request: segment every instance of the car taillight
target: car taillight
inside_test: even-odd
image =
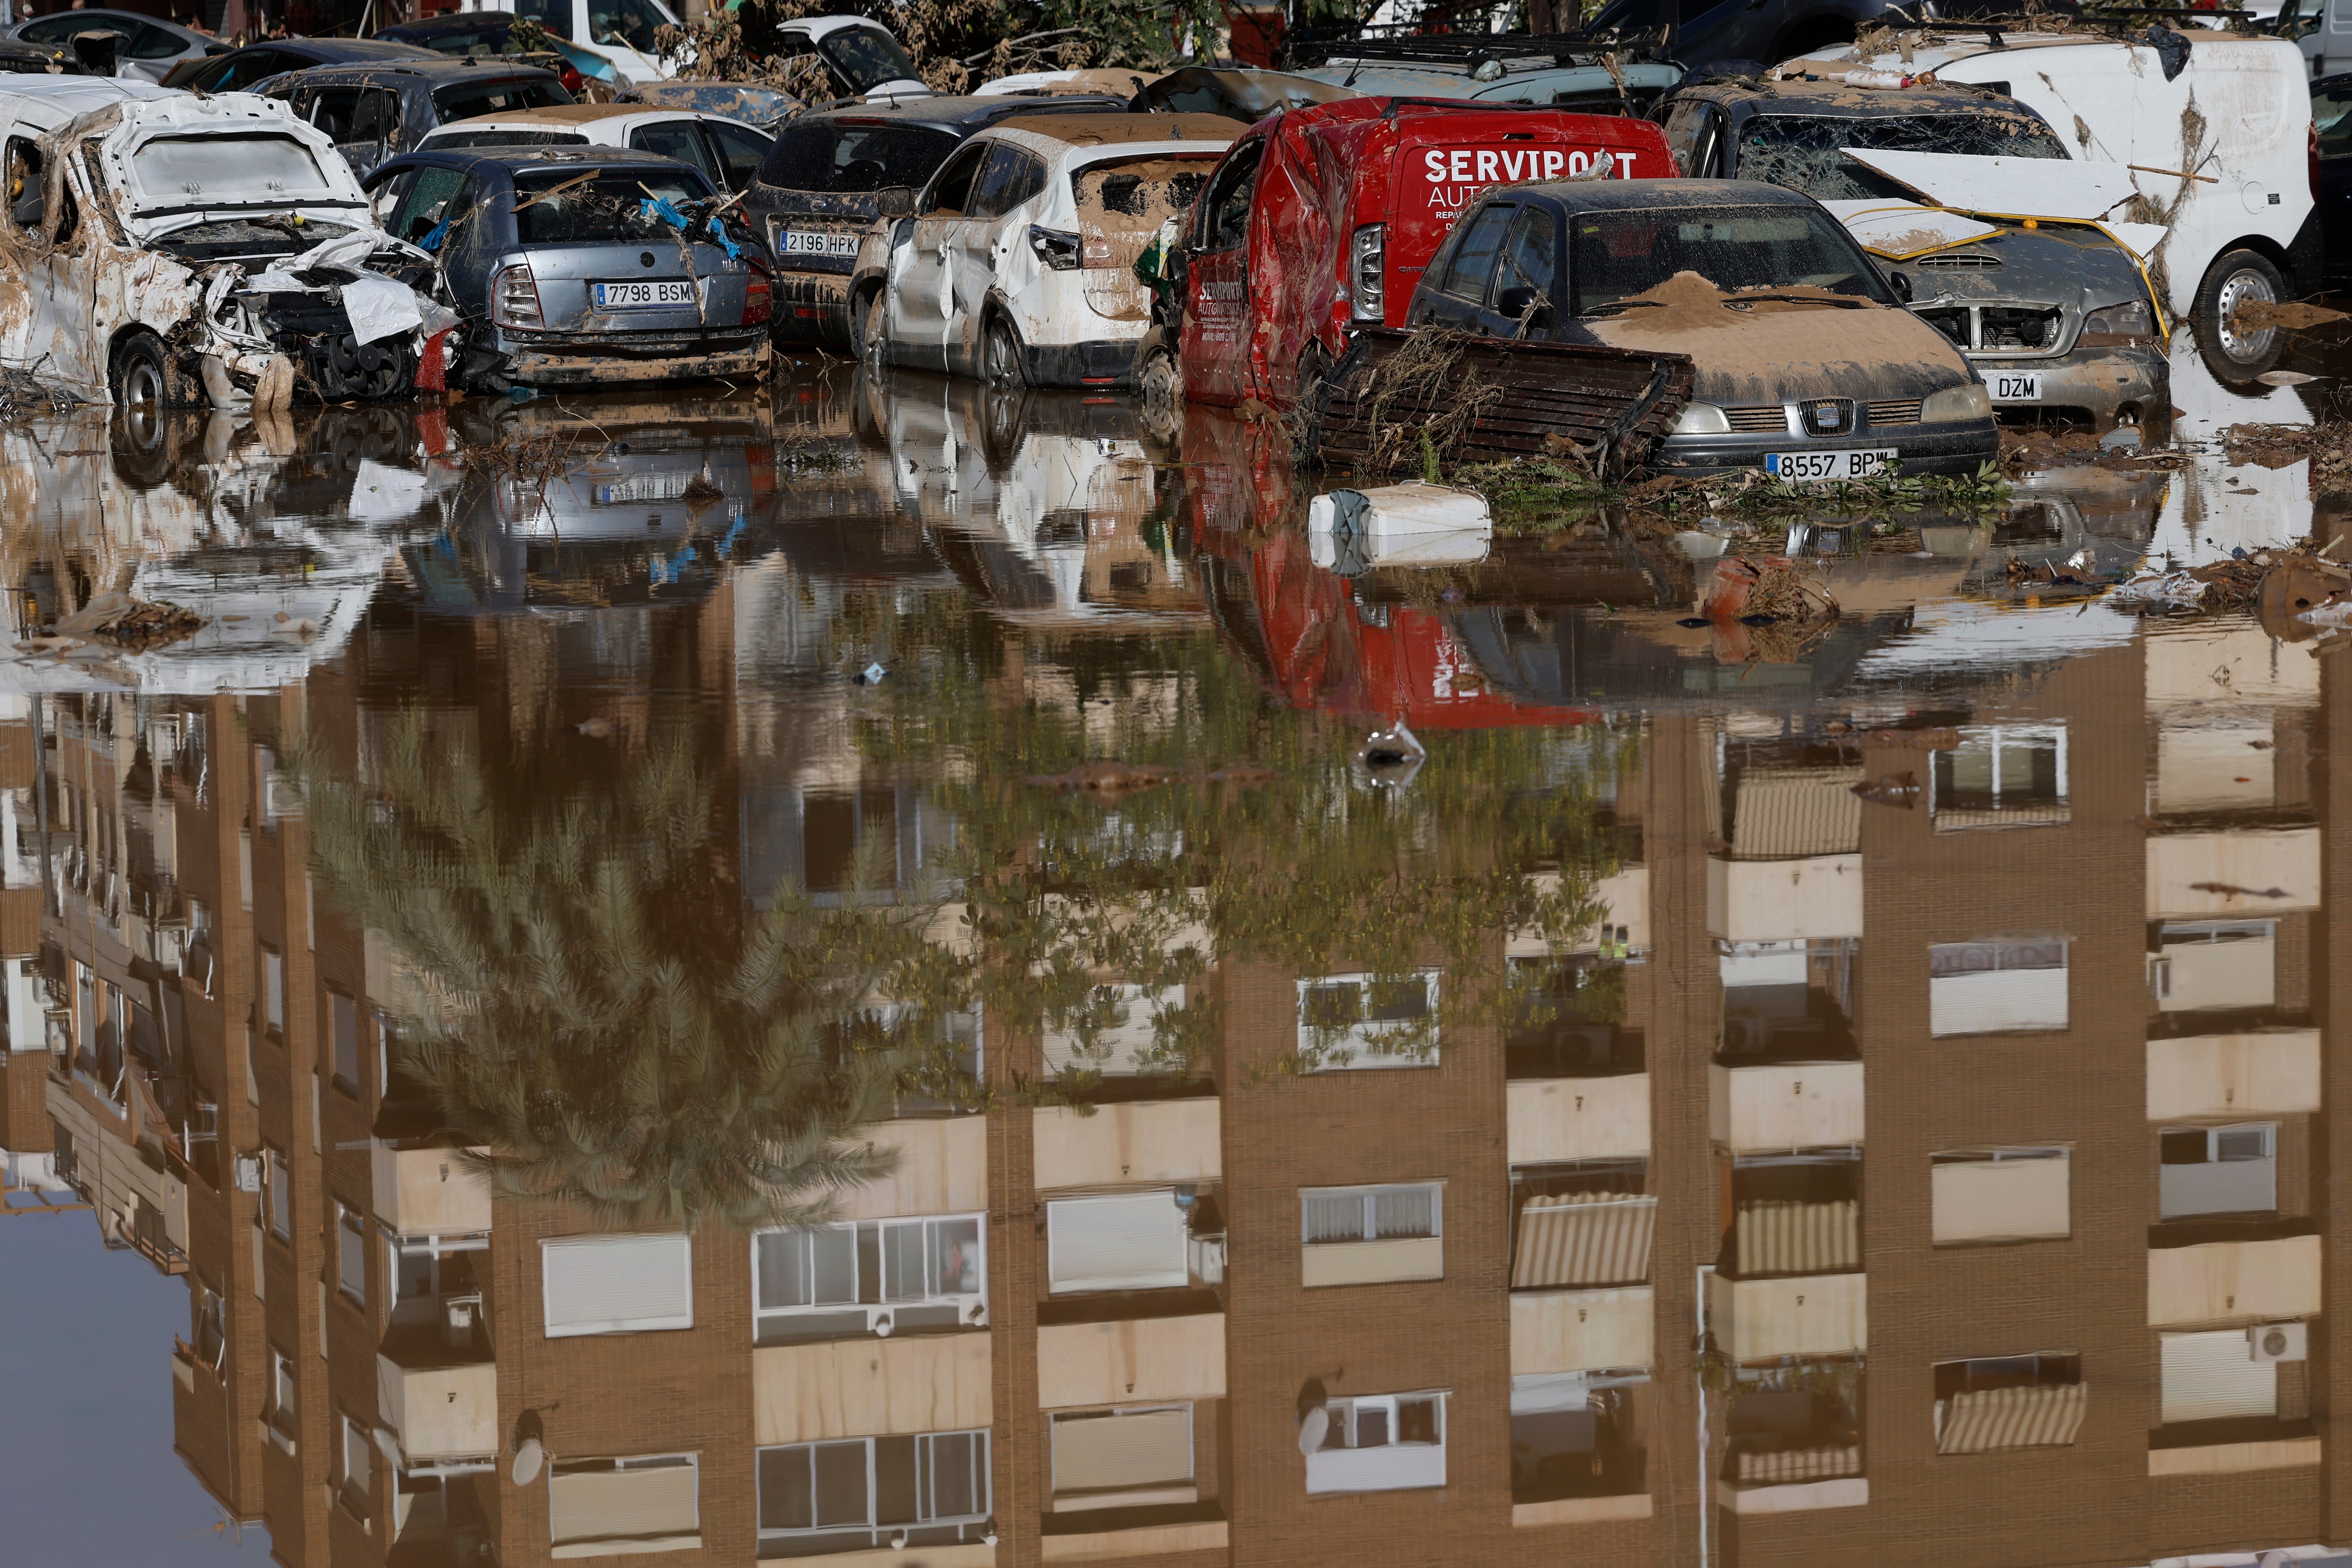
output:
[[[1375,224],[1358,227],[1352,237],[1350,282],[1355,321],[1375,322],[1384,320],[1384,225]]]
[[[490,289],[492,320],[498,326],[536,330],[543,326],[543,317],[533,275],[527,263],[502,268],[493,279]]]
[[[742,325],[753,326],[766,323],[770,319],[772,308],[772,282],[765,269],[754,266],[748,274]]]
[[[1051,230],[1034,224],[1028,229],[1029,241],[1039,258],[1049,268],[1055,270],[1067,270],[1080,268],[1084,258],[1084,245],[1080,236],[1061,231]]]

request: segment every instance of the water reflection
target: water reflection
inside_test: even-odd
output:
[[[1390,1555],[1499,1561],[1622,1552],[1711,1563],[1938,1550],[1979,1562],[2122,1562],[2336,1539],[2326,1256],[2337,658],[2240,616],[2139,621],[2087,586],[2154,554],[2189,563],[2336,525],[2303,468],[2051,466],[1999,517],[1805,518],[1787,536],[1842,612],[1801,625],[1687,624],[1716,568],[1712,549],[1588,521],[1398,556],[1315,533],[1272,427],[1211,409],[1154,432],[1127,402],[829,367],[756,398],[548,401],[0,431],[0,554],[16,640],[0,681],[0,980],[10,1040],[0,1131],[11,1207],[89,1205],[102,1237],[185,1287],[171,1430],[116,1433],[126,1472],[181,1463],[287,1563],[516,1563],[620,1554],[929,1563]],[[2174,384],[2190,435],[2326,412],[2300,389],[2199,384],[2192,348]],[[152,647],[42,634],[107,592],[189,605],[206,625]]]

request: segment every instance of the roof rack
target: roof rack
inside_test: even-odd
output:
[[[1548,58],[1558,67],[1598,63],[1600,56],[1612,51],[1628,59],[1655,49],[1664,41],[1662,28],[1626,33],[1611,30],[1539,35],[1477,32],[1335,36],[1302,29],[1290,42],[1293,68],[1320,65],[1333,58],[1402,63],[1422,62],[1475,68],[1491,61]]]

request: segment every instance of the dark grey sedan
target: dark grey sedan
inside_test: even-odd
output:
[[[385,229],[436,256],[462,322],[463,347],[451,371],[453,383],[494,393],[515,384],[590,386],[757,376],[766,365],[772,279],[760,242],[733,213],[712,216],[722,199],[700,171],[674,160],[618,149],[519,148],[486,151],[416,152],[386,163],[365,181]]]
[[[117,75],[159,81],[180,62],[228,52],[229,47],[184,26],[132,11],[94,8],[54,13],[0,28],[0,38],[68,47],[79,33],[105,30],[115,32],[121,41],[116,46]]]

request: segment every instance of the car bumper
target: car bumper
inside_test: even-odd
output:
[[[756,377],[765,369],[772,351],[763,332],[746,337],[739,334],[723,339],[668,338],[616,345],[607,342],[554,343],[513,342],[501,336],[499,346],[506,357],[506,375],[516,384],[537,385],[628,385],[708,379]]]
[[[855,347],[850,313],[850,278],[845,275],[781,270],[775,275],[774,339],[781,343],[805,344],[846,351]]]
[[[1769,453],[1895,450],[1904,475],[1972,474],[1999,454],[1999,437],[1995,421],[1988,419],[1934,426],[1906,426],[1867,431],[1851,437],[1831,439],[1739,432],[1727,435],[1668,436],[1651,462],[1655,473],[1686,476],[1762,468]]]
[[[1025,348],[1027,378],[1032,386],[1071,386],[1129,387],[1134,383],[1139,336],[1133,339],[1087,341],[1066,344],[1030,345]]]
[[[1996,403],[1996,415],[2056,410],[2081,411],[2102,431],[2116,426],[2120,410],[2130,406],[2143,424],[2169,410],[2169,364],[2164,345],[2152,341],[2144,345],[2078,349],[2045,361],[1969,355],[1990,386],[2001,371],[2038,374],[2042,378],[2042,396],[2032,400],[2006,400]]]

